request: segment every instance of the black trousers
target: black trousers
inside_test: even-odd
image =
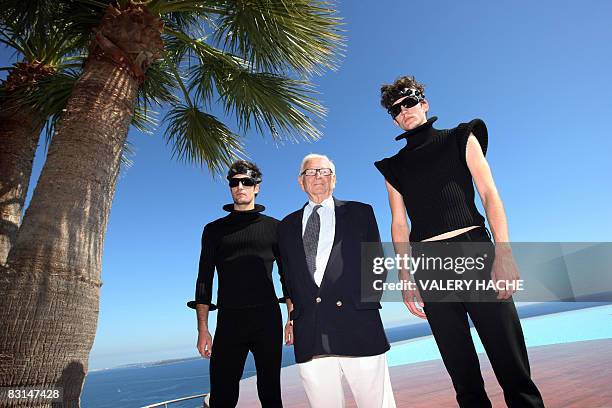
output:
[[[459,296],[456,301],[429,301],[424,299],[425,305],[424,309],[434,337],[456,392],[457,401],[460,407],[479,408],[490,408],[492,404],[486,394],[476,351],[471,337],[468,316],[472,320],[484,347],[498,381],[503,390],[505,400],[508,408],[545,407],[539,391],[531,379],[529,362],[523,333],[515,306],[511,298],[503,301],[460,301],[465,297]],[[447,242],[491,242],[489,231],[481,227],[442,241]],[[484,274],[489,276],[494,257],[494,246],[484,245],[490,248]],[[460,252],[462,247],[449,245],[453,254],[457,256],[457,247]],[[418,282],[418,273],[414,276]]]
[[[250,350],[253,354],[256,367],[258,396],[263,408],[275,408],[282,407],[280,382],[280,374],[282,357],[283,332],[281,311],[278,303],[240,309],[219,309],[210,362],[210,408],[236,408],[239,396],[239,383],[242,376],[247,355]]]

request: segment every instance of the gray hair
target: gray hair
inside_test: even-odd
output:
[[[329,164],[329,165],[332,170],[333,174],[336,174],[335,166],[333,162],[325,155],[313,153],[307,155],[303,158],[300,166],[299,175],[304,171],[306,163],[310,160],[313,159],[322,159],[326,160]]]

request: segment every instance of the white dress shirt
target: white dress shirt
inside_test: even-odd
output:
[[[332,248],[335,234],[335,206],[332,195],[321,202],[322,207],[317,210],[320,217],[320,226],[319,239],[317,248],[316,263],[314,277],[315,283],[320,286]],[[307,221],[314,208],[317,204],[309,200],[309,203],[304,207],[302,222],[302,237],[304,234]]]

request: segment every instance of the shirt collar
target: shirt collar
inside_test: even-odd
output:
[[[333,196],[329,195],[331,196],[327,198],[321,202],[321,204],[324,208],[333,209],[334,207],[334,203]],[[317,204],[310,200],[308,202],[308,206],[309,210],[312,210]]]

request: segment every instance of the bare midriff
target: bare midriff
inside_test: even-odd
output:
[[[436,241],[440,240],[454,237],[468,231],[480,227],[475,225],[476,226],[471,226],[447,232],[422,240],[422,242],[429,241]]]

